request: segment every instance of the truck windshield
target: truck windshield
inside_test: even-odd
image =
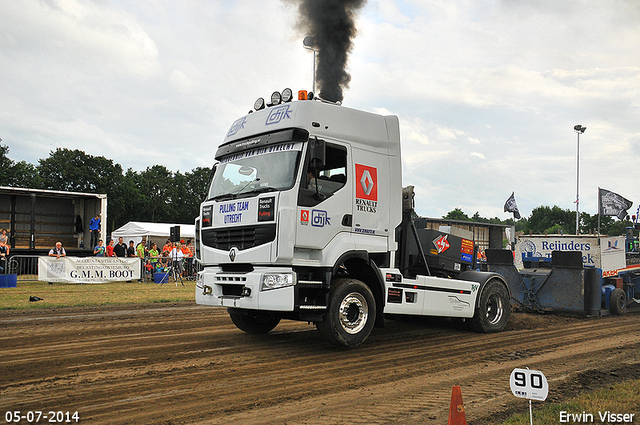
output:
[[[290,189],[295,183],[296,172],[303,144],[299,142],[288,142],[259,148],[229,155],[220,159],[215,171],[210,187],[208,199],[217,199],[241,197],[268,191],[280,191]]]

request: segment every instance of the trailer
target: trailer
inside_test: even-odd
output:
[[[198,304],[227,309],[234,324],[247,333],[271,332],[283,318],[314,323],[322,336],[333,344],[351,347],[364,343],[374,326],[384,327],[385,315],[412,315],[450,317],[464,321],[478,332],[497,332],[503,330],[509,318],[509,288],[500,274],[474,270],[475,247],[473,241],[442,232],[416,228],[413,222],[413,191],[411,187],[403,191],[399,121],[397,116],[385,116],[349,108],[308,96],[303,90],[294,102],[291,90],[273,93],[269,104],[260,97],[251,112],[234,121],[217,151],[207,198],[202,204],[196,223],[196,257],[204,269],[198,274],[195,298]]]
[[[0,187],[0,227],[8,231],[11,254],[32,255],[46,254],[59,240],[67,250],[71,250],[75,255],[82,256],[83,252],[91,252],[89,222],[96,214],[101,214],[101,238],[105,237],[107,217],[107,195],[86,193],[7,187]]]
[[[537,235],[518,238],[515,252],[508,250],[486,250],[487,266],[489,270],[503,275],[508,283],[516,306],[528,311],[547,312],[560,312],[592,316],[613,314],[617,315],[626,313],[627,309],[640,306],[640,265],[627,265],[625,260],[624,237],[555,235]]]

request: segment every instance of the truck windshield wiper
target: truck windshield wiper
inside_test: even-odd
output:
[[[236,197],[236,195],[232,193],[228,193],[226,194],[222,194],[211,198],[211,200],[218,201],[228,200],[235,199]]]
[[[249,191],[238,193],[242,195],[251,194],[263,193],[267,192],[278,191],[278,189],[268,186],[264,186],[266,187],[261,187],[253,189]]]

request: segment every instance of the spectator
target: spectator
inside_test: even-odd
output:
[[[181,274],[183,269],[182,268],[184,256],[181,247],[181,243],[177,242],[175,247],[170,251],[169,255],[171,259],[173,267],[177,273]]]
[[[135,249],[133,240],[131,240],[130,239],[129,246],[127,249],[127,257],[137,257],[136,249]]]
[[[167,251],[163,251],[162,255],[160,258],[157,266],[157,270],[160,271],[166,272],[168,271],[170,259],[169,258],[169,252]]]
[[[126,251],[126,256],[129,258],[138,258],[134,244],[134,240],[130,240],[129,245]],[[142,277],[142,271],[143,273],[142,264],[142,260],[140,263],[141,266],[140,271],[140,277]],[[127,280],[126,282],[131,282],[131,280]],[[140,282],[142,282],[142,279],[139,279]]]
[[[173,250],[173,246],[172,242],[168,239],[164,247],[163,248],[163,253],[166,252],[170,252]]]
[[[180,249],[182,252],[184,257],[192,257],[193,255],[191,251],[188,246],[183,242],[185,241],[181,241],[181,243],[176,245],[179,245]]]
[[[157,244],[153,243],[150,250],[149,251],[149,255],[151,264],[154,265],[158,262],[158,258],[160,254],[158,250]]]
[[[115,245],[114,249],[114,253],[116,257],[126,257],[127,253],[127,247],[123,240],[123,237],[119,237],[119,242]]]
[[[114,241],[115,240],[111,239],[106,247],[106,256],[109,257],[113,257],[115,256],[114,251]]]
[[[141,240],[141,242],[136,247],[132,256],[134,257],[138,257],[140,259],[141,271],[139,282],[143,282],[143,278],[145,274],[145,247]],[[131,241],[131,244],[133,244],[133,241]]]
[[[0,241],[0,272],[2,272],[7,269],[7,260],[9,255],[10,249],[10,247],[4,242]]]
[[[90,224],[89,229],[90,227],[91,237],[90,246],[96,246],[97,242],[99,238],[99,234],[101,221],[100,214],[96,214],[96,216],[90,220]]]
[[[195,248],[193,243],[193,239],[188,239],[187,241],[187,245],[189,249],[192,254],[195,253]]]
[[[56,258],[65,257],[66,255],[65,249],[62,247],[62,243],[60,241],[56,242],[55,247],[50,250],[48,255]]]
[[[151,248],[148,253],[151,258],[155,258],[159,257],[160,253],[158,249],[158,247],[156,243],[152,243],[151,246]]]
[[[106,248],[103,244],[103,240],[99,239],[96,246],[95,247],[93,252],[96,257],[104,257],[106,254]]]
[[[136,249],[137,256],[143,260],[148,252],[145,246],[141,241],[137,246]]]
[[[185,244],[184,240],[181,240],[180,248],[184,257],[183,271],[185,272],[187,277],[193,275],[193,255],[189,247]]]
[[[2,229],[2,232],[0,236],[0,243],[4,243],[6,245],[10,244],[9,243],[7,232],[7,230],[6,229]]]

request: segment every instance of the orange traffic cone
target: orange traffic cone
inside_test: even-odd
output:
[[[454,384],[452,391],[448,423],[448,425],[467,425],[464,407],[462,399],[461,390],[460,386]]]

